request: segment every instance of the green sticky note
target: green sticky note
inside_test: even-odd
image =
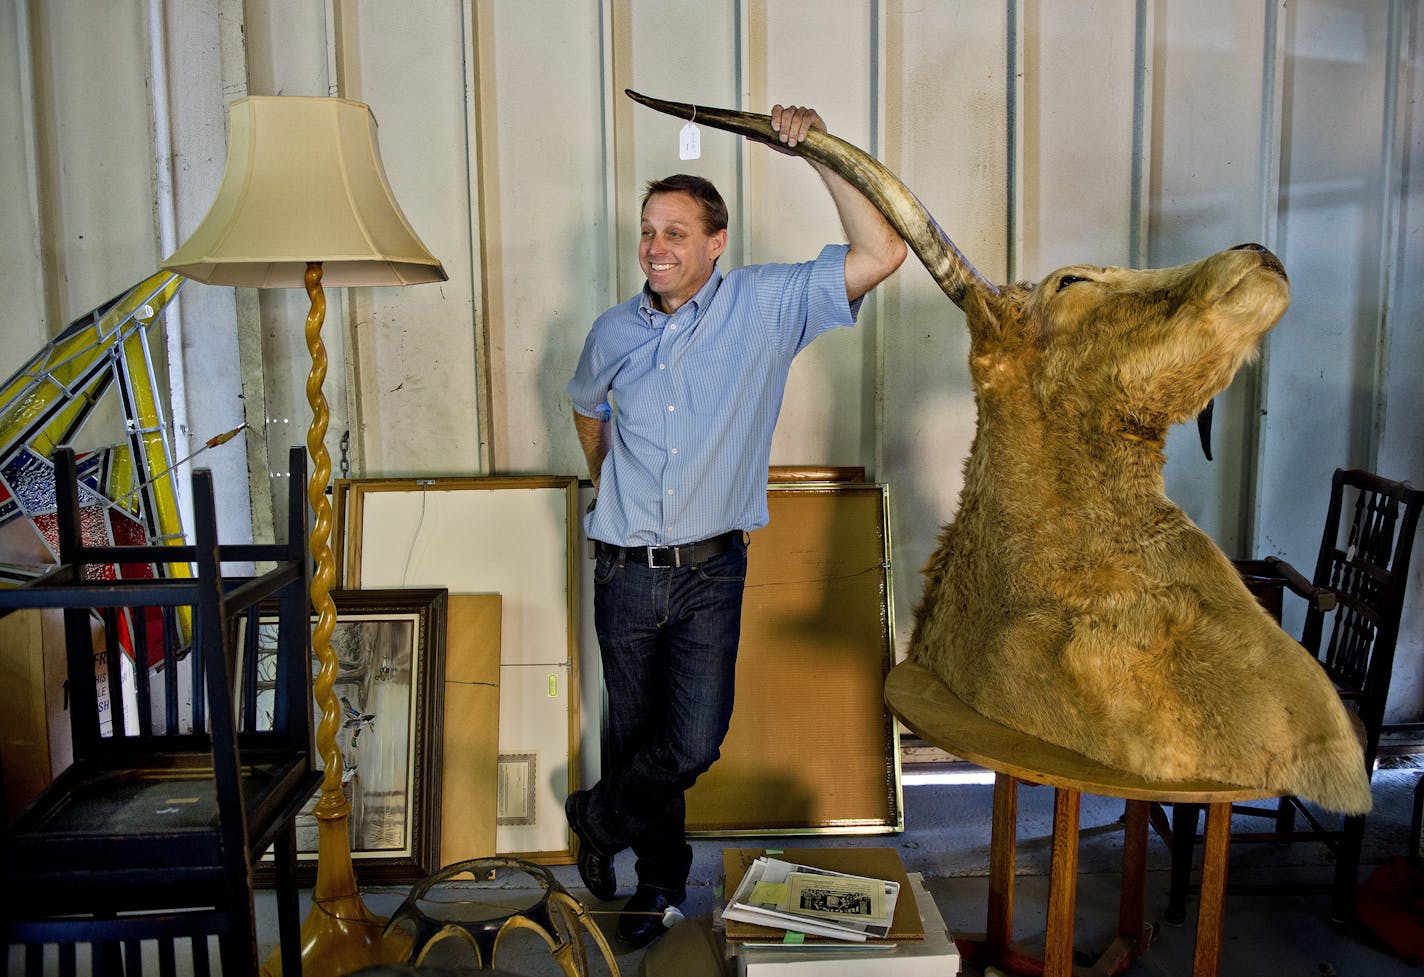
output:
[[[783,943],[787,945],[800,945],[804,944],[805,936],[803,933],[792,931],[787,931],[784,938]]]

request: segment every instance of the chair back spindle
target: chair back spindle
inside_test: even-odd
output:
[[[1331,620],[1316,607],[1309,608],[1301,642],[1318,658],[1346,700],[1357,708],[1366,731],[1366,763],[1373,765],[1386,706],[1413,542],[1424,493],[1402,482],[1394,482],[1362,470],[1337,470],[1332,479],[1332,488],[1313,584],[1330,588],[1338,601]]]

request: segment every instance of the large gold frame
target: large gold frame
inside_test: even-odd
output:
[[[767,492],[771,523],[751,534],[734,714],[720,760],[687,792],[687,831],[694,836],[881,834],[904,830],[898,728],[882,701],[883,680],[895,664],[888,486],[857,481],[817,481],[853,477],[853,471],[818,469],[778,471]]]

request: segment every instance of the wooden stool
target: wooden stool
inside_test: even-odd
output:
[[[1231,808],[1233,802],[1277,796],[1270,791],[1204,781],[1152,781],[1099,764],[1077,753],[1001,725],[970,708],[928,670],[907,661],[894,668],[886,681],[885,700],[895,715],[928,743],[995,772],[986,935],[956,939],[965,958],[1013,972],[1058,977],[1118,974],[1146,951],[1153,931],[1144,924],[1144,887],[1149,803],[1202,803],[1207,809],[1200,904],[1192,977],[1209,977],[1218,973]],[[1073,968],[1073,943],[1080,795],[1085,793],[1126,799],[1127,803],[1119,919],[1116,939],[1090,968]],[[1014,944],[1012,930],[1017,791],[1019,780],[1055,787],[1054,817],[1045,949],[1041,960]]]

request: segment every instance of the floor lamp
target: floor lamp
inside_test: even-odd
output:
[[[313,413],[307,442],[313,465],[307,490],[314,518],[310,539],[314,625],[311,648],[320,667],[313,687],[320,713],[315,742],[324,766],[324,778],[315,812],[318,822],[318,865],[311,912],[302,927],[303,970],[306,975],[340,975],[381,961],[381,923],[362,903],[355,880],[348,831],[350,803],[342,788],[343,761],[336,737],[342,715],[334,688],[339,663],[330,640],[337,619],[330,593],[335,561],[330,545],[331,507],[325,493],[332,467],[324,442],[330,416],[323,390],[328,361],[320,333],[325,314],[324,286],[406,285],[448,280],[440,263],[425,248],[401,212],[386,181],[377,146],[375,119],[364,103],[327,97],[246,97],[230,105],[228,158],[215,202],[197,229],[162,266],[207,284],[264,288],[305,287],[311,302],[304,332],[312,361],[305,390]]]

